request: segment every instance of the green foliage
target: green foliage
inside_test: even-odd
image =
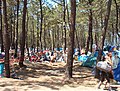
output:
[[[88,24],[89,18],[88,19],[89,11],[92,10],[93,18],[93,34],[94,36],[96,32],[97,34],[98,40],[100,40],[100,37],[102,33],[102,22],[104,22],[105,15],[106,11],[106,0],[82,0],[77,0],[76,15],[76,31],[78,35],[78,39],[82,42],[84,41],[84,43],[80,43],[82,47],[83,46],[82,44],[85,44],[87,37],[87,33],[89,28]],[[62,37],[65,37],[62,35],[63,27],[63,6],[63,0],[51,0],[55,5],[45,0],[42,0],[42,7],[44,23],[42,29],[43,27],[43,33],[45,30],[46,34],[45,35],[48,47],[50,46],[50,43],[48,41],[52,40],[51,39],[50,31],[55,34],[56,37],[57,35],[56,31],[59,31],[60,37],[59,36],[60,42],[60,46],[62,46]],[[31,44],[31,39],[30,41],[31,35],[31,30],[33,30],[33,25],[34,27],[35,34],[34,35],[36,40],[37,36],[37,32],[40,31],[40,20],[41,16],[40,9],[39,0],[28,0],[27,9],[28,16],[27,17],[29,18],[28,27],[28,34],[27,32],[29,39],[29,47]],[[10,29],[11,20],[10,22],[11,18],[13,21],[16,16],[16,4],[17,4],[16,0],[7,0],[7,5],[9,8],[7,9],[8,13],[8,18],[9,27]],[[116,9],[114,1],[112,3],[111,12],[108,28],[109,29],[107,34],[108,34],[113,31],[111,30],[113,29],[111,25],[112,24],[114,25],[114,29],[115,29],[116,17]],[[23,4],[23,0],[20,0],[19,18],[19,38],[22,28],[22,24],[21,19],[22,21]],[[66,10],[66,20],[67,36],[67,40],[68,42],[69,30],[69,20],[70,15],[68,17],[67,8]],[[70,13],[70,4],[69,0],[66,0],[64,1],[68,3],[64,5],[68,5],[68,12]],[[116,0],[118,5],[120,6],[120,1],[118,0]],[[37,17],[39,17],[39,23],[37,26]],[[44,34],[42,34],[42,42],[44,39]],[[110,39],[109,35],[107,35],[106,39]],[[89,2],[89,1],[91,2],[91,6]],[[15,10],[15,15],[13,14],[14,12]],[[39,30],[36,28],[39,27]],[[34,23],[32,26],[32,22]],[[57,40],[54,42],[58,42]],[[15,26],[16,28],[16,25],[12,25]],[[118,27],[119,29],[120,27],[120,26]]]

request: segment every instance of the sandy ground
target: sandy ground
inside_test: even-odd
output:
[[[97,86],[98,80],[94,78],[94,77],[91,73],[92,68],[82,67],[81,68],[80,63],[78,63],[74,64],[73,73],[73,77],[70,81],[66,80],[65,75],[65,63],[55,63],[51,64],[46,62],[44,63],[35,63],[25,62],[25,63],[27,66],[27,68],[18,69],[20,68],[18,66],[14,66],[16,71],[17,77],[20,79],[6,78],[0,78],[0,91],[53,91],[51,90],[58,91],[68,91],[66,90],[73,91],[106,91],[108,90],[103,90],[103,86],[102,85],[101,89],[97,89]],[[120,91],[120,89],[115,89],[117,90],[112,90],[115,91]]]

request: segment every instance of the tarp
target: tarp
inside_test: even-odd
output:
[[[120,62],[115,70],[114,68],[113,71],[114,78],[116,81],[120,81]]]
[[[85,62],[88,58],[88,56],[86,55],[80,55],[82,56],[78,56],[78,61],[83,62]]]
[[[96,64],[97,57],[91,56],[89,56],[87,60],[82,63],[82,66],[90,67],[94,67]]]

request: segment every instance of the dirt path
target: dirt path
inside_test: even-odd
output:
[[[73,79],[69,80],[71,81],[66,81],[65,78],[64,73],[65,75],[65,63],[56,63],[52,64],[48,63],[30,63],[28,62],[26,63],[27,67],[26,69],[19,69],[17,65],[15,68],[17,70],[16,72],[19,78],[22,78],[20,79],[4,78],[0,78],[0,91],[52,91],[50,90],[59,91],[68,91],[66,90],[73,91],[105,91],[101,89],[99,90],[96,88],[97,84],[97,79],[94,79],[93,75],[91,73],[91,68],[81,67],[79,63],[75,64],[73,71]]]

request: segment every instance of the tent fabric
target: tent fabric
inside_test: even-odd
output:
[[[78,56],[78,61],[83,62],[85,62],[88,58],[88,56],[84,55],[80,56]]]
[[[88,57],[88,59],[82,63],[82,66],[90,67],[94,67],[96,64],[96,62],[97,58],[93,56],[89,56],[91,57]]]
[[[120,81],[120,62],[115,70],[114,68],[113,71],[114,78],[116,81]]]

